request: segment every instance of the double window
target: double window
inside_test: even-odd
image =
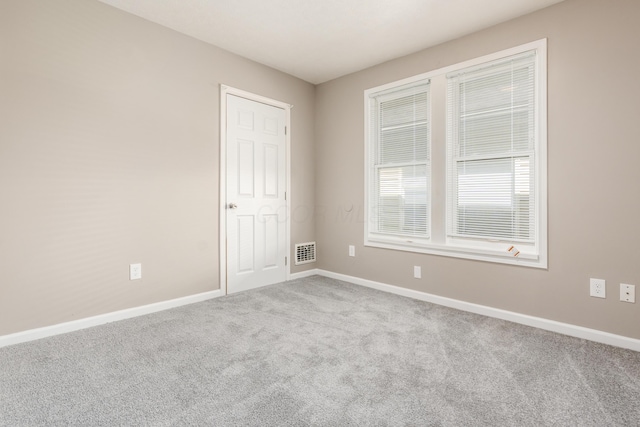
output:
[[[546,262],[546,64],[546,45],[544,40],[366,91],[366,189],[367,213],[365,245],[546,268]]]

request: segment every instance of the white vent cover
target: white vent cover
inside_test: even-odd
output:
[[[295,263],[296,265],[310,263],[316,261],[316,242],[308,242],[306,243],[295,244],[295,254],[296,252]]]

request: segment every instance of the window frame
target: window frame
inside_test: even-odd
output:
[[[547,39],[543,39],[472,59],[439,69],[365,90],[364,95],[365,137],[365,178],[364,245],[372,247],[515,265],[546,269],[548,264],[547,251]],[[458,71],[523,53],[532,50],[536,51],[535,60],[534,118],[535,140],[532,155],[535,160],[533,182],[536,194],[534,208],[536,217],[533,243],[509,240],[449,236],[450,199],[446,196],[433,199],[434,192],[448,194],[448,179],[451,166],[447,138],[438,141],[432,137],[439,126],[439,135],[448,134],[446,121],[433,122],[434,111],[439,111],[438,115],[446,117],[448,105],[445,97],[435,101],[433,93],[429,94],[430,130],[430,175],[427,179],[428,204],[431,211],[427,214],[430,222],[427,226],[429,237],[425,239],[415,239],[399,235],[394,236],[376,234],[371,225],[373,214],[371,184],[375,178],[372,174],[372,156],[376,148],[371,146],[370,123],[371,99],[377,94],[424,80],[430,81],[432,89],[443,84],[446,91],[446,75]],[[438,213],[439,221],[433,222],[434,213]],[[434,158],[435,150],[444,154]],[[516,250],[508,251],[511,246],[517,246]]]

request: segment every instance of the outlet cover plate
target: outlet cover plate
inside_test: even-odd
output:
[[[141,264],[139,263],[135,263],[137,264],[130,264],[130,280],[136,280],[141,279],[142,275],[141,268]]]
[[[348,249],[349,251],[349,256],[351,257],[355,257],[355,246],[353,245],[349,245]]]
[[[635,285],[625,284],[621,283],[620,286],[620,300],[624,302],[635,303]]]
[[[606,282],[604,279],[600,279],[590,278],[590,296],[595,297],[602,298],[606,298]]]

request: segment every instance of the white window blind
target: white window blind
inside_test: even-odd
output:
[[[399,236],[429,237],[429,176],[430,172],[429,155],[429,81],[422,81],[372,94],[369,105],[369,120],[370,186],[369,193],[370,231],[374,233]]]
[[[447,137],[448,157],[447,196],[447,234],[454,237],[534,243],[536,235],[536,191],[534,175],[536,156],[535,60],[535,50],[447,74]]]

